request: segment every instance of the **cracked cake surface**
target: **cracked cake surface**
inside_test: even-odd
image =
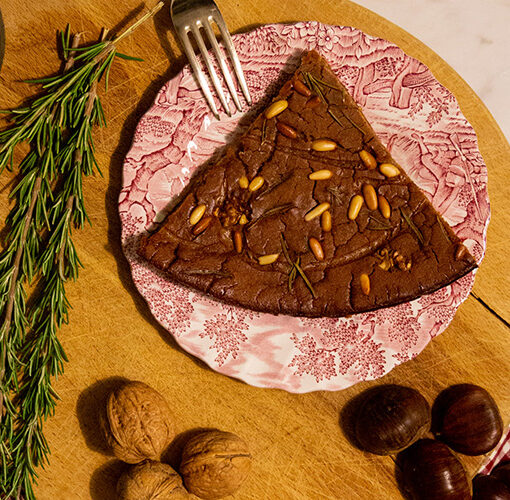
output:
[[[297,71],[283,86],[268,108],[256,118],[246,133],[215,164],[204,169],[190,182],[179,201],[156,231],[142,239],[138,253],[173,279],[224,301],[259,311],[304,316],[342,316],[406,302],[451,283],[476,267],[476,262],[456,235],[381,143],[360,109],[320,55],[313,51],[305,54]]]

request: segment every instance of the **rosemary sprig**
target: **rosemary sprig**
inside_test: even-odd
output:
[[[312,285],[303,269],[302,269],[298,260],[294,263],[294,266],[297,272],[301,277],[310,291],[314,299],[317,297],[316,293]]]
[[[311,73],[307,72],[305,74],[304,72],[304,77],[309,86],[319,97],[324,104],[328,105],[328,102],[326,100],[320,85],[318,81]]]
[[[370,220],[368,227],[368,229],[373,230],[391,230],[392,228],[391,224],[381,221],[377,218],[369,214],[368,217]]]
[[[292,267],[288,277],[288,287],[289,291],[292,291],[295,278],[296,278],[297,271],[295,266],[296,265],[292,264]],[[298,257],[297,261],[296,261],[298,264],[299,265],[300,258]]]
[[[184,274],[195,275],[207,275],[216,276],[224,278],[232,278],[232,275],[229,273],[221,271],[207,270],[195,269],[197,270],[182,270],[180,271],[186,273]]]
[[[272,192],[290,179],[293,175],[293,173],[291,172],[283,177],[282,179],[277,182],[271,184],[267,189],[259,191],[261,193],[255,195],[255,199],[259,200],[267,195]]]
[[[251,227],[259,222],[264,219],[271,216],[284,214],[294,207],[294,204],[290,203],[285,203],[287,204],[280,205],[267,210],[261,215],[257,218],[248,223],[246,227]]]
[[[265,117],[263,120],[261,132],[261,146],[266,142],[267,128],[267,120]]]
[[[343,116],[349,121],[351,125],[361,132],[362,135],[365,135],[365,131],[350,118],[345,112],[341,111]]]
[[[57,337],[58,328],[67,321],[69,305],[65,290],[66,281],[77,279],[81,264],[72,241],[72,230],[81,228],[87,218],[83,199],[82,179],[97,170],[92,133],[94,126],[105,124],[104,112],[96,92],[97,83],[103,79],[107,85],[110,68],[116,57],[131,58],[117,52],[117,43],[164,6],[161,2],[122,34],[113,39],[100,41],[87,47],[77,47],[79,36],[71,37],[69,27],[59,35],[65,62],[62,74],[30,81],[42,85],[43,94],[11,112],[12,125],[0,132],[0,171],[14,168],[14,150],[25,141],[31,149],[18,166],[20,180],[11,194],[16,202],[6,221],[9,228],[0,261],[0,498],[34,499],[33,483],[37,475],[36,468],[48,462],[49,448],[43,433],[43,422],[53,413],[58,397],[52,386],[52,379],[62,372],[66,356]],[[36,285],[30,304],[26,303],[27,289]]]
[[[341,91],[342,89],[339,87],[331,84],[308,73],[310,79],[311,78],[317,84],[318,84],[324,87],[328,87],[328,88]]]
[[[338,117],[329,109],[328,108],[328,113],[338,125],[342,128],[343,128],[343,125]]]
[[[305,79],[314,92],[319,96],[323,103],[329,106],[329,104],[325,97],[323,90],[323,87],[338,90],[342,92],[341,88],[334,86],[318,78],[307,72],[304,75]],[[348,120],[350,124],[358,130],[364,135],[366,134],[363,129],[358,125],[341,109],[342,116]],[[343,126],[338,117],[328,108],[328,113],[334,120],[337,124],[343,128]]]
[[[331,200],[340,205],[342,201],[341,198],[341,193],[338,187],[334,186],[332,186],[327,188],[328,191],[331,195]]]
[[[298,274],[300,275],[314,298],[316,298],[316,293],[310,281],[303,270],[300,265],[300,258],[299,255],[294,263],[290,257],[289,249],[283,233],[281,233],[280,237],[282,249],[284,256],[291,267],[291,269],[289,272],[288,287],[290,292],[292,290],[294,281]]]
[[[401,208],[400,207],[400,211],[402,215],[402,216],[411,230],[414,232],[421,245],[424,245],[425,241],[423,235],[420,230],[414,223],[411,219],[409,215]]]
[[[280,236],[281,243],[282,249],[284,256],[288,263],[292,266],[293,264],[289,254],[289,249],[283,233],[281,233]]]

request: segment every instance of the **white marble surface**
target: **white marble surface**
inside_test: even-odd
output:
[[[479,96],[493,115],[509,141],[510,139],[510,0],[353,0],[359,4],[375,12],[401,27],[430,47],[442,58],[451,65]]]

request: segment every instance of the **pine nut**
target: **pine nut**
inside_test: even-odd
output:
[[[348,211],[348,218],[351,220],[355,220],[357,217],[360,211],[364,201],[362,196],[360,195],[355,195],[351,200]]]
[[[362,161],[367,168],[371,170],[376,168],[377,166],[377,162],[373,155],[367,151],[366,150],[362,150],[359,154],[360,157]]]
[[[309,239],[309,245],[312,252],[317,260],[320,261],[324,260],[324,252],[321,244],[316,238],[312,237],[310,238]]]
[[[196,236],[200,234],[206,230],[209,226],[213,220],[213,216],[208,216],[206,217],[201,219],[200,222],[195,225],[192,232]]]
[[[189,219],[190,224],[193,225],[197,224],[202,218],[204,214],[206,209],[206,205],[204,204],[199,204],[191,213]]]
[[[367,206],[370,210],[376,210],[378,207],[378,201],[376,192],[373,186],[369,184],[364,184],[362,189],[365,202]]]
[[[463,244],[459,244],[456,249],[455,255],[455,259],[458,260],[460,260],[464,258],[467,253],[467,249]]]
[[[391,207],[389,203],[385,197],[379,194],[378,199],[379,205],[379,209],[381,214],[385,219],[389,219],[391,216]]]
[[[326,180],[331,178],[333,174],[330,170],[325,169],[321,169],[313,172],[308,175],[310,176],[308,176],[310,180]]]
[[[295,82],[294,80],[294,89],[300,94],[306,97],[310,97],[311,96],[311,92],[309,88],[302,82],[300,80],[296,80]]]
[[[323,213],[330,208],[330,203],[325,202],[318,205],[308,212],[305,216],[305,221],[309,222],[310,221],[319,216]]]
[[[337,144],[333,141],[328,139],[320,139],[312,142],[312,149],[316,151],[332,151],[336,149],[337,148]]]
[[[321,99],[317,96],[313,96],[306,102],[305,107],[306,108],[313,109],[320,105],[321,101]]]
[[[282,122],[277,122],[276,126],[279,132],[283,135],[291,139],[295,139],[297,136],[297,130],[292,127]]]
[[[248,223],[248,220],[245,214],[242,214],[238,222],[240,225],[244,225]]]
[[[270,119],[276,116],[284,111],[288,106],[288,101],[284,100],[279,100],[274,102],[266,109],[265,113],[265,117],[266,119]]]
[[[392,164],[388,163],[384,163],[378,166],[380,171],[385,177],[390,178],[398,176],[400,172],[398,168]]]
[[[360,275],[360,283],[363,294],[368,296],[370,293],[370,279],[368,275],[364,273]]]
[[[242,233],[239,231],[234,231],[234,246],[237,253],[240,254],[242,251],[243,244],[243,240]]]
[[[260,176],[257,176],[251,181],[248,187],[249,191],[253,192],[256,191],[261,188],[264,183],[264,178]]]
[[[238,182],[240,187],[243,189],[244,189],[248,188],[249,182],[247,177],[243,175],[243,176],[240,177]]]
[[[275,254],[270,254],[258,257],[258,261],[260,265],[268,265],[273,263],[278,259],[279,255],[279,253]]]
[[[331,231],[332,227],[332,219],[331,214],[329,210],[327,210],[321,214],[321,226],[323,231],[327,232]]]
[[[282,95],[289,92],[292,89],[293,85],[292,81],[290,80],[289,80],[281,87],[280,94],[282,94]]]

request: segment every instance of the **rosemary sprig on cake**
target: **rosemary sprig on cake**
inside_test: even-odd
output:
[[[327,112],[340,127],[344,127],[340,120],[329,107],[329,104],[324,94],[324,88],[327,88],[344,92],[341,88],[330,84],[316,77],[310,73],[305,73],[304,76],[305,80],[313,91],[318,95],[322,102],[328,106]],[[362,128],[351,119],[345,112],[341,110],[342,116],[346,118],[352,126],[359,130],[363,136],[365,133]]]
[[[98,170],[94,155],[93,128],[105,124],[105,117],[96,87],[102,79],[106,87],[111,66],[115,58],[136,59],[117,52],[117,44],[164,6],[161,2],[120,35],[108,40],[105,31],[98,43],[78,48],[80,35],[71,36],[69,27],[59,35],[64,62],[63,70],[55,76],[28,81],[42,86],[42,92],[26,104],[7,112],[12,120],[11,125],[0,132],[0,171],[17,169],[19,181],[11,194],[16,203],[5,221],[8,229],[0,259],[0,498],[34,499],[33,483],[37,476],[37,467],[48,462],[49,448],[43,432],[44,419],[53,414],[58,397],[52,385],[53,378],[62,373],[66,356],[57,336],[58,328],[68,320],[69,305],[65,288],[67,281],[77,279],[81,264],[72,240],[72,230],[82,228],[87,219],[82,188],[83,179]],[[23,142],[31,148],[16,168],[14,160],[16,150]]]

